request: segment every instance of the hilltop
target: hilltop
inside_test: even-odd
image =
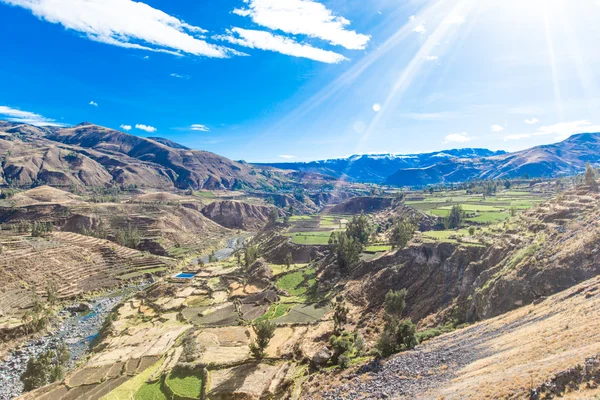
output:
[[[185,189],[274,189],[293,179],[286,174],[275,170],[269,171],[266,177],[259,168],[240,162],[236,162],[210,152],[190,149],[166,139],[158,138],[144,138],[88,123],[66,128],[48,127],[39,127],[0,121],[0,153],[2,160],[0,171],[0,184],[8,184],[19,187],[44,184],[66,187],[71,185],[86,186],[102,186],[111,185],[145,187],[164,190]]]

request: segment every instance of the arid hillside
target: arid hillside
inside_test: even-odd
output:
[[[255,189],[278,188],[284,182],[290,181],[291,174],[271,169],[264,175],[261,169],[244,163],[236,162],[209,152],[189,149],[175,143],[159,138],[152,139],[139,137],[88,123],[83,123],[71,128],[39,127],[0,121],[0,154],[2,158],[2,166],[0,170],[0,184],[23,186],[46,184],[54,186],[102,186],[113,184],[168,190],[175,189],[238,189],[242,188]]]
[[[318,381],[306,386],[306,395],[318,399],[378,399],[382,398],[403,399],[415,398],[426,399],[523,399],[527,398],[540,399],[566,396],[571,399],[595,399],[600,381],[600,333],[598,321],[600,310],[600,278],[596,277],[550,297],[543,301],[435,338],[410,351],[392,357],[379,366],[373,365],[359,369],[353,368],[341,374],[330,372],[319,377]]]

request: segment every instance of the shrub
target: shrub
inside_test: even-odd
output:
[[[54,382],[63,378],[64,374],[64,367],[71,356],[64,343],[57,347],[56,351],[51,350],[47,350],[36,356],[34,355],[30,357],[27,363],[26,369],[20,377],[24,385],[24,391],[29,391]]]
[[[363,247],[361,243],[356,239],[347,235],[346,232],[340,232],[338,231],[331,234],[329,241],[330,250],[336,254],[338,266],[342,272],[346,272],[359,262],[361,252]]]
[[[363,247],[368,243],[371,232],[371,227],[368,219],[362,210],[360,216],[354,216],[352,220],[347,224],[346,229],[346,233],[349,238],[353,238],[357,240]]]
[[[384,304],[384,310],[387,317],[391,317],[400,318],[405,308],[406,304],[405,300],[407,295],[407,290],[405,289],[396,291],[392,290],[388,291],[385,297]]]
[[[391,238],[391,243],[393,248],[397,248],[401,249],[406,246],[413,236],[416,229],[416,226],[411,222],[405,219],[404,219],[395,223],[392,229]]]
[[[452,207],[447,217],[445,218],[444,223],[447,229],[456,229],[460,227],[464,218],[464,212],[459,204],[452,205]]]
[[[273,207],[269,212],[268,216],[268,220],[269,224],[274,225],[279,217],[279,213],[277,209]]]
[[[334,313],[333,317],[334,323],[334,331],[339,333],[342,329],[343,325],[347,323],[348,317],[349,308],[345,306],[342,295],[338,295],[334,304]]]
[[[250,267],[258,258],[259,254],[258,248],[255,246],[249,246],[244,249],[244,254],[245,264],[246,268]]]
[[[376,347],[378,349],[382,356],[386,357],[398,352],[414,348],[419,343],[416,334],[416,326],[409,320],[400,320],[393,318],[387,322],[384,328],[384,331],[378,341]]]
[[[258,359],[261,359],[265,357],[265,349],[267,348],[270,341],[274,335],[274,333],[276,326],[273,322],[267,320],[263,320],[258,322],[253,325],[253,329],[256,335],[256,340],[251,344],[250,349],[253,356]]]

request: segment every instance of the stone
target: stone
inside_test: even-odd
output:
[[[326,347],[323,347],[317,351],[313,356],[311,362],[316,366],[323,366],[327,364],[330,359],[331,359],[332,355],[331,351]]]

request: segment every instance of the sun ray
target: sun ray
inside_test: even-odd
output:
[[[550,27],[549,5],[543,1],[543,11],[545,34],[552,76],[554,96],[555,98],[555,104],[560,122],[564,122],[564,109],[562,102],[560,87],[558,80],[558,76],[556,58],[554,44]]]

